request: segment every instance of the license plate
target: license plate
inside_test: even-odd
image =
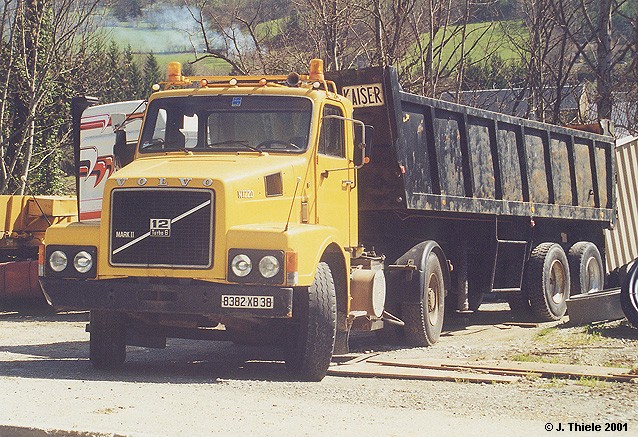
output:
[[[236,295],[221,295],[221,308],[262,309],[274,309],[274,300],[273,296],[258,296]]]

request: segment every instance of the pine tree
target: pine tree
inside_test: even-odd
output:
[[[139,67],[134,58],[130,44],[129,44],[123,53],[123,64],[122,68],[123,72],[123,84],[122,88],[126,99],[134,99],[147,98],[148,91],[143,89],[143,78]]]
[[[152,51],[147,55],[143,70],[144,82],[144,91],[147,95],[150,93],[153,85],[159,83],[162,79],[162,77],[157,60]]]

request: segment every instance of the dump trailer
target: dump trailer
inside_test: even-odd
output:
[[[123,134],[117,135],[114,158],[124,166],[105,180],[101,219],[49,227],[41,257],[43,286],[48,299],[57,308],[90,310],[90,359],[95,368],[115,368],[124,364],[127,345],[162,347],[173,337],[273,344],[283,349],[287,367],[303,380],[322,380],[333,355],[347,350],[350,330],[376,331],[412,345],[427,346],[438,341],[446,311],[462,311],[477,307],[484,293],[509,293],[512,304],[532,310],[541,321],[562,318],[570,292],[603,286],[604,272],[601,255],[604,250],[603,230],[613,224],[614,210],[612,138],[605,136],[552,126],[420,97],[401,90],[395,70],[389,67],[335,73],[326,79],[320,59],[311,61],[309,74],[281,76],[183,76],[178,62],[169,64],[168,78],[148,100],[138,143],[131,146]],[[78,97],[73,113],[80,114],[93,102]],[[126,117],[121,115],[118,130],[126,130]]]
[[[23,303],[30,302],[44,303],[44,298],[38,280],[38,250],[43,241],[46,229],[53,224],[66,223],[75,220],[77,215],[76,202],[75,197],[49,196],[0,195],[0,216],[2,220],[2,227],[0,237],[0,304],[19,302]]]

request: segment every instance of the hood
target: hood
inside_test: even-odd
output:
[[[239,181],[243,181],[259,179],[272,174],[281,173],[285,179],[302,176],[303,167],[307,162],[305,155],[269,155],[241,154],[234,156],[219,156],[203,155],[169,156],[158,156],[139,159],[114,173],[111,178],[116,181],[118,186],[153,186],[157,185],[168,186],[184,186],[184,180],[200,181],[217,181],[224,185]]]

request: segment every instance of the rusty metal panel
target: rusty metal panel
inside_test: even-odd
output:
[[[548,185],[548,173],[546,167],[545,145],[543,139],[542,132],[534,130],[526,130],[525,135],[525,146],[528,171],[527,170],[531,202],[548,204],[551,203]]]
[[[584,139],[575,139],[574,148],[574,161],[580,164],[575,167],[575,169],[578,205],[585,207],[594,207],[595,205],[592,167],[589,165],[590,159],[590,149],[592,146],[592,142]]]
[[[435,117],[432,121],[434,128],[434,145],[437,151],[437,165],[440,184],[440,195],[465,196],[464,184],[463,165],[461,151],[461,139],[459,117],[457,113],[441,110],[436,110]]]
[[[566,137],[561,135],[554,135],[550,141],[550,157],[554,188],[554,196],[556,203],[564,205],[573,205],[572,186],[573,173],[570,164],[568,145],[568,141]]]
[[[615,228],[605,232],[606,248],[606,261],[609,272],[626,265],[638,257],[638,137],[630,141],[619,141],[616,146],[615,152],[617,167],[617,188],[616,192],[617,206],[617,219]]]
[[[498,123],[497,142],[499,161],[502,170],[503,200],[512,201],[523,201],[525,198],[523,188],[521,165],[517,147],[517,128],[513,125],[505,123]]]
[[[470,158],[470,169],[472,173],[473,190],[472,188],[473,195],[480,198],[496,199],[496,186],[497,176],[495,171],[492,146],[493,130],[493,125],[476,118],[469,118],[468,131],[468,146]]]

